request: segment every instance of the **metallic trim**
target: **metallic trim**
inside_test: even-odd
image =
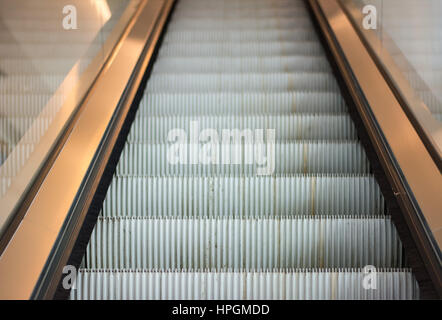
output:
[[[131,2],[125,10],[109,36],[103,45],[103,49],[97,54],[70,92],[64,103],[54,118],[45,134],[38,143],[24,166],[12,182],[10,187],[4,197],[0,197],[0,208],[2,208],[0,215],[0,255],[16,228],[19,224],[29,204],[29,197],[33,198],[35,193],[53,161],[53,158],[57,156],[59,149],[64,141],[63,136],[67,136],[71,128],[70,123],[74,122],[80,105],[98,76],[102,70],[104,63],[109,57],[124,31],[128,23],[137,9],[138,2]],[[80,65],[78,61],[69,72],[63,82],[54,94],[54,96],[60,93],[65,84],[79,73]],[[9,162],[14,161],[13,157],[8,157],[3,166],[7,166]],[[17,148],[21,143],[20,141]]]
[[[151,55],[158,36],[155,31],[162,28],[160,21],[164,22],[173,0],[144,0],[138,10],[90,91],[81,108],[81,112],[69,135],[15,233],[0,258],[0,299],[52,298],[54,286],[45,282],[48,277],[55,277],[48,272],[60,272],[64,262],[56,255],[60,253],[60,241],[66,247],[74,243],[76,235],[63,233],[72,220],[76,220],[76,226],[81,225],[84,217],[76,217],[74,213],[85,204],[80,201],[87,184],[93,183],[94,169],[101,155],[102,150],[107,148],[102,142],[112,135],[109,125],[125,116],[121,109],[122,105],[121,96],[125,100],[134,94],[131,88],[134,81],[140,81]],[[63,253],[62,258],[67,260],[67,254]]]
[[[441,265],[441,259],[440,242],[432,235],[442,228],[442,217],[440,213],[442,206],[442,198],[439,193],[442,188],[442,177],[438,168],[387,82],[370,55],[348,17],[340,6],[338,0],[308,0],[324,34],[341,73],[365,125],[384,169],[403,212],[407,223],[436,289],[442,296]]]
[[[432,114],[424,102],[420,99],[411,86],[401,70],[397,65],[387,50],[375,50],[375,48],[382,48],[383,44],[372,30],[367,30],[363,31],[357,27],[357,23],[362,23],[362,14],[351,0],[340,0],[341,7],[343,8],[370,54],[389,84],[392,90],[397,92],[396,96],[398,100],[402,100],[401,104],[412,122],[440,170],[442,170],[442,125]],[[390,46],[396,47],[393,41],[385,36],[388,40]],[[413,66],[409,65],[410,69],[414,70]],[[399,47],[396,52],[400,52]],[[406,61],[406,57],[402,55]],[[418,76],[417,72],[414,73]]]

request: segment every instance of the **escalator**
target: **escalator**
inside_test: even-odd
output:
[[[414,299],[419,297],[418,287],[404,260],[402,246],[351,120],[328,62],[303,1],[213,1],[185,0],[178,3],[172,15],[138,111],[130,131],[79,272],[76,289],[71,291],[71,299]],[[189,135],[195,124],[201,132],[210,128],[221,135],[221,130],[275,130],[275,138],[265,143],[274,145],[274,170],[266,175],[258,175],[259,163],[252,155],[250,165],[244,159],[254,148],[248,148],[247,136],[239,143],[240,163],[225,165],[223,155],[209,163],[170,163],[168,133],[177,127]],[[365,266],[375,266],[378,279],[377,291],[364,289]]]

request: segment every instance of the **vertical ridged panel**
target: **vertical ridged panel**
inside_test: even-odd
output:
[[[166,300],[170,299],[183,300],[236,300],[240,299],[291,300],[318,299],[366,300],[381,299],[398,300],[419,299],[418,285],[409,269],[378,269],[376,281],[377,286],[376,290],[366,290],[363,286],[364,274],[363,270],[356,269],[296,270],[289,269],[278,271],[198,271],[152,271],[118,270],[107,271],[103,270],[79,270],[75,289],[71,291],[71,299],[102,299],[106,300],[121,299]]]
[[[207,41],[214,42],[229,42],[227,41],[235,42],[239,41],[243,42],[252,41],[260,42],[265,41],[270,41],[276,39],[280,41],[312,41],[318,39],[316,33],[311,29],[301,29],[280,29],[248,30],[221,30],[223,31],[215,30],[206,30],[178,31],[172,30],[166,33],[164,40],[166,42],[203,42]]]
[[[166,58],[162,58],[158,60],[154,67],[153,72],[158,73],[244,73],[259,72],[266,73],[285,72],[289,73],[296,72],[331,72],[330,67],[325,57],[293,57],[275,56],[273,57],[211,57],[207,58],[203,57],[183,57],[179,58],[175,57]]]
[[[240,74],[160,74],[154,73],[151,76],[146,88],[146,93],[155,92],[220,92],[227,91],[231,92],[256,91],[272,92],[277,91],[322,91],[339,92],[339,87],[333,75],[325,73],[276,73],[260,74],[256,73]]]
[[[266,143],[262,145],[240,142],[230,142],[225,144],[221,142],[210,147],[210,152],[206,144],[175,143],[148,144],[142,143],[126,143],[116,169],[116,175],[174,175],[178,176],[193,175],[201,175],[205,176],[238,174],[255,175],[262,175],[304,173],[316,174],[321,173],[364,174],[369,172],[369,164],[362,147],[358,142],[286,142]],[[182,154],[171,155],[176,146],[180,148]]]
[[[312,27],[312,21],[307,17],[300,17],[296,19],[280,17],[281,18],[269,18],[265,19],[253,18],[245,18],[240,20],[227,18],[221,19],[211,19],[205,18],[197,19],[185,18],[174,21],[168,26],[168,30],[212,30],[251,29],[255,30],[259,29],[278,28],[308,28]]]
[[[186,269],[191,270],[232,268],[239,269],[308,268],[363,267],[367,265],[375,265],[379,267],[402,267],[402,254],[401,245],[394,228],[389,218],[375,217],[364,218],[350,217],[328,217],[314,218],[308,217],[267,219],[183,219],[165,218],[161,219],[139,218],[106,218],[100,217],[86,251],[86,267],[93,269]]]
[[[193,43],[164,43],[159,52],[159,59],[163,56],[173,56],[177,57],[188,56],[190,57],[195,56],[265,56],[282,55],[280,56],[307,55],[323,56],[325,55],[324,51],[319,42],[315,41],[296,42],[284,41],[273,41],[271,42],[255,42],[235,43],[227,42]]]
[[[132,177],[115,177],[110,186],[103,207],[103,216],[135,216],[158,217],[266,217],[302,215],[384,215],[384,201],[375,179],[371,176],[302,175],[292,176],[273,176],[251,177],[232,176],[226,177],[153,177],[146,176]]]
[[[172,93],[168,94],[164,93],[151,93],[143,97],[137,115],[139,117],[165,115],[173,116],[196,115],[200,116],[209,115],[245,115],[250,114],[287,115],[293,113],[326,113],[326,114],[346,112],[346,105],[341,95],[337,93],[319,92],[312,93],[304,92],[255,93],[239,92],[234,93]],[[334,117],[330,117],[332,122]]]
[[[301,115],[264,115],[242,116],[203,116],[195,117],[183,116],[179,117],[173,116],[165,116],[137,117],[134,121],[127,139],[131,142],[167,142],[169,133],[175,129],[182,129],[189,140],[192,127],[199,133],[204,129],[211,129],[216,130],[221,139],[224,130],[231,130],[236,129],[242,131],[250,131],[272,129],[275,131],[275,140],[352,140],[357,139],[356,130],[349,116],[345,115],[314,115],[305,114]],[[265,130],[262,135],[267,136],[267,132]]]

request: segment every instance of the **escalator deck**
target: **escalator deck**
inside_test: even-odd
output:
[[[75,288],[71,292],[71,299],[419,299],[418,286],[410,270],[405,266],[403,249],[349,114],[303,1],[281,0],[181,0],[175,8],[142,100],[82,262]],[[228,149],[219,148],[218,159],[231,161],[207,162],[192,153],[204,149],[204,142],[182,144],[190,150],[184,159],[193,158],[194,162],[174,162],[171,139],[184,135],[188,138],[195,132],[222,137],[224,130],[239,130],[245,134],[261,132],[266,143],[238,143],[239,162],[233,162]],[[268,151],[267,157],[262,157],[262,150]]]

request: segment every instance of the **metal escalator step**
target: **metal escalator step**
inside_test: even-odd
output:
[[[191,116],[218,115],[239,115],[254,114],[283,115],[303,113],[341,113],[346,112],[346,106],[342,96],[338,93],[324,92],[280,92],[276,93],[244,92],[233,92],[231,93],[150,93],[144,96],[140,104],[137,114],[138,117],[163,115],[176,116],[180,116],[187,115]],[[334,117],[330,117],[332,122]]]
[[[158,73],[231,73],[250,73],[261,72],[265,73],[286,72],[290,73],[297,72],[331,72],[330,67],[325,57],[293,56],[274,56],[272,57],[204,57],[169,57],[165,57],[158,59],[154,66],[153,72]]]
[[[324,173],[361,174],[369,173],[369,164],[362,146],[357,142],[322,142],[314,141],[282,142],[266,145],[264,141],[250,141],[246,144],[231,142],[224,144],[220,140],[218,144],[209,145],[188,142],[183,145],[176,145],[169,143],[127,143],[121,155],[116,170],[117,175],[174,175],[178,176],[197,175],[209,176],[216,175],[242,174],[249,175],[263,174]]]
[[[186,1],[177,5],[177,10],[175,13],[178,15],[183,13],[214,12],[221,10],[232,14],[243,11],[253,11],[253,13],[261,11],[266,11],[272,13],[283,9],[296,11],[305,10],[305,6],[295,1],[290,2],[286,1],[270,1],[264,2],[258,1],[254,2],[246,1],[224,1],[217,3],[212,1],[202,2]]]
[[[193,270],[230,268],[250,270],[257,269],[292,268],[308,268],[363,267],[367,265],[373,265],[377,267],[402,267],[402,253],[401,244],[392,223],[388,217],[313,217],[246,219],[218,218],[214,219],[183,218],[104,218],[100,217],[85,254],[85,266],[90,269],[148,269],[153,270],[182,269]]]
[[[258,218],[269,217],[303,215],[382,215],[385,211],[385,204],[379,188],[373,176],[363,175],[282,175],[278,176],[268,176],[180,177],[142,176],[115,176],[110,185],[103,207],[102,216],[117,216],[176,217],[253,217]]]
[[[211,129],[216,131],[221,138],[224,130],[231,130],[235,129],[244,132],[271,129],[275,129],[275,139],[279,141],[292,140],[310,140],[314,139],[323,140],[353,140],[357,138],[356,130],[349,116],[347,115],[323,115],[319,114],[283,115],[263,115],[238,116],[236,115],[191,117],[187,116],[158,116],[144,117],[140,116],[135,119],[128,137],[128,142],[169,142],[169,133],[174,129],[182,129],[187,134],[187,138],[190,139],[191,130],[196,130],[200,132],[205,129]],[[264,132],[265,138],[268,134]]]
[[[318,41],[293,42],[287,41],[275,41],[266,42],[239,42],[235,43],[225,42],[221,42],[179,43],[164,43],[159,50],[159,57],[166,56],[182,57],[184,56],[195,57],[208,56],[212,57],[219,56],[236,56],[240,57],[249,56],[273,56],[277,55],[284,56],[304,55],[317,56],[324,56],[325,52]]]
[[[273,1],[259,1],[261,0],[253,1],[249,0],[239,1],[221,1],[217,2],[208,0],[210,1],[184,1],[178,5],[177,12],[178,13],[197,10],[198,11],[212,9],[217,10],[223,9],[231,11],[235,11],[245,9],[252,9],[256,10],[263,9],[274,9],[282,7],[285,8],[289,7],[295,9],[302,9],[306,7],[299,1],[291,1],[286,0],[280,1],[281,0]]]
[[[226,91],[233,92],[256,91],[272,92],[285,91],[322,91],[339,92],[339,87],[333,75],[325,73],[278,73],[258,74],[256,73],[244,74],[159,74],[154,73],[151,76],[146,88],[146,93],[155,92],[219,92]]]
[[[231,11],[207,9],[208,10],[200,10],[197,12],[193,11],[185,12],[178,13],[178,11],[174,14],[173,18],[177,20],[180,19],[203,19],[209,17],[215,19],[224,19],[228,18],[237,20],[242,19],[246,19],[259,18],[264,20],[271,18],[299,18],[297,17],[305,18],[307,11],[303,8],[277,8],[273,9],[265,8],[255,10],[245,10]]]
[[[273,28],[293,28],[312,27],[312,21],[307,17],[300,17],[294,20],[292,17],[272,18],[263,19],[259,18],[251,18],[238,20],[227,17],[223,19],[218,19],[214,18],[210,19],[206,18],[196,19],[184,18],[173,22],[168,26],[168,30],[223,30],[240,29],[253,30]]]
[[[197,10],[193,9],[185,10],[178,10],[174,12],[172,22],[185,18],[192,18],[196,19],[207,18],[225,18],[227,17],[236,19],[249,18],[259,18],[263,19],[274,18],[290,18],[304,17],[308,14],[306,8],[302,6],[285,6],[280,8],[274,7],[248,8],[246,7],[234,9],[226,8],[201,8]]]
[[[418,287],[410,269],[377,269],[377,287],[368,290],[363,287],[364,279],[367,275],[362,269],[295,269],[256,271],[250,270],[238,271],[216,270],[197,271],[121,270],[88,270],[80,269],[77,276],[76,288],[71,291],[71,299],[136,299],[163,300],[167,299],[186,300],[235,300],[244,299],[267,300],[278,299],[282,300],[313,299],[347,299],[351,300],[362,299],[419,299]]]
[[[245,3],[241,4],[235,3],[224,3],[220,5],[204,4],[197,4],[183,3],[179,5],[174,13],[172,21],[176,21],[189,16],[197,18],[218,17],[233,17],[238,18],[248,16],[256,18],[283,17],[290,17],[295,18],[300,16],[305,18],[307,11],[306,6],[292,3],[289,4],[283,3],[278,4],[273,2],[272,5],[255,3]]]
[[[240,1],[230,0],[219,1],[211,0],[185,0],[179,4],[179,12],[192,8],[200,10],[207,7],[212,8],[225,8],[231,10],[235,10],[239,8],[250,7],[255,8],[268,7],[273,8],[277,7],[282,6],[286,7],[288,5],[291,7],[305,7],[301,1],[297,0],[244,0]]]
[[[272,41],[276,40],[281,41],[308,41],[317,40],[317,34],[311,29],[287,29],[243,30],[240,29],[236,30],[224,30],[220,31],[216,30],[200,31],[202,30],[190,31],[172,31],[167,32],[164,38],[165,42],[206,42],[253,41]]]

